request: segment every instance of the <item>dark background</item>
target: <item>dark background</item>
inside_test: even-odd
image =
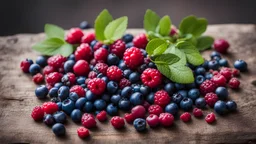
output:
[[[149,8],[157,12],[161,16],[166,14],[170,16],[174,24],[178,25],[182,18],[188,15],[194,14],[194,15],[207,18],[210,24],[233,23],[256,23],[256,0],[175,0],[111,0],[39,0],[1,0],[0,5],[1,20],[0,21],[0,36],[6,35],[10,35],[18,33],[35,33],[42,32],[45,23],[50,23],[58,25],[66,29],[78,26],[81,21],[87,20],[92,26],[96,17],[104,8],[108,9],[115,19],[116,18],[125,15],[129,17],[129,21],[128,28],[143,28],[143,18],[145,11]]]

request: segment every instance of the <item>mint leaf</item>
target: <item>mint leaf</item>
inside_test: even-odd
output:
[[[169,65],[170,71],[170,76],[169,74],[168,78],[175,82],[185,84],[192,83],[194,82],[194,78],[192,70],[188,67],[187,66],[179,65],[171,65],[170,67]]]
[[[163,36],[168,36],[170,33],[171,26],[171,22],[170,17],[166,15],[167,16],[165,16],[160,20],[158,25],[159,27],[159,34],[161,34]]]
[[[146,52],[150,55],[159,54],[163,53],[166,49],[167,47],[167,43],[165,41],[158,38],[152,40],[147,44],[146,48]],[[156,52],[154,51],[157,50]]]
[[[71,54],[73,53],[73,46],[71,44],[67,43],[66,43],[60,47],[58,49],[57,48],[55,52],[62,55],[62,56],[67,57]]]
[[[197,43],[196,48],[197,46],[198,50],[202,51],[203,50],[210,48],[214,41],[214,39],[212,37],[208,36],[202,36],[198,38],[197,39]]]
[[[63,29],[60,27],[56,25],[50,24],[45,24],[44,30],[48,38],[57,38],[64,39],[65,33],[64,29]]]
[[[108,40],[110,40],[114,41],[121,38],[123,35],[127,27],[128,22],[128,18],[125,16],[123,17],[121,17],[109,23],[106,27],[104,31],[105,38]]]
[[[180,59],[177,55],[169,53],[167,54],[162,54],[156,57],[155,59],[155,63],[160,62],[164,62],[168,65],[171,65],[179,61]]]
[[[166,54],[171,53],[176,55],[181,59],[179,61],[173,64],[174,65],[186,65],[187,62],[185,53],[180,50],[173,45],[170,45],[164,53]]]
[[[160,17],[153,11],[149,9],[148,9],[145,14],[144,17],[144,29],[148,32],[150,31],[155,32],[157,27],[160,20]]]
[[[168,78],[172,77],[171,76],[171,71],[168,65],[160,64],[156,64],[157,68],[162,74]]]
[[[106,39],[104,35],[104,31],[106,27],[113,19],[111,15],[108,11],[109,10],[104,9],[97,17],[95,21],[95,22],[94,26],[95,30],[96,39],[100,41],[104,41]]]

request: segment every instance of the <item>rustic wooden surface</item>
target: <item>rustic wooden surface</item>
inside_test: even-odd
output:
[[[225,38],[230,42],[231,46],[228,55],[224,56],[231,62],[239,58],[243,59],[248,63],[249,71],[241,75],[241,88],[237,91],[229,90],[230,94],[230,98],[236,101],[238,105],[238,111],[225,116],[217,116],[217,122],[212,125],[207,124],[203,119],[197,119],[193,117],[191,123],[184,123],[177,119],[174,125],[169,128],[148,129],[145,133],[137,133],[131,125],[126,125],[125,129],[119,130],[113,129],[109,122],[103,123],[97,123],[98,127],[91,130],[91,137],[82,141],[75,132],[79,125],[74,123],[69,119],[66,125],[67,135],[61,138],[55,137],[50,128],[41,123],[34,122],[30,115],[32,108],[37,105],[41,105],[43,101],[36,98],[34,94],[34,90],[36,86],[31,80],[31,76],[23,74],[19,68],[20,61],[26,58],[32,58],[34,61],[38,54],[31,49],[31,46],[44,38],[44,34],[21,34],[5,37],[0,37],[0,126],[0,143],[13,143],[17,142],[36,143],[79,143],[83,142],[98,143],[168,143],[170,142],[177,143],[255,143],[256,141],[256,25],[231,25],[215,25],[209,26],[206,34],[219,38]],[[129,30],[128,32],[135,34],[141,32],[141,30]],[[210,50],[204,53],[205,58],[209,58]],[[213,110],[211,109],[203,112],[207,113]]]

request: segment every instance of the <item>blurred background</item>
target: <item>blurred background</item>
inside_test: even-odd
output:
[[[143,16],[147,8],[154,10],[161,16],[166,15],[170,15],[172,22],[176,25],[178,25],[182,18],[192,14],[201,17],[207,18],[210,24],[237,23],[256,23],[256,0],[175,0],[111,0],[39,0],[0,0],[0,10],[2,18],[0,24],[0,36],[11,35],[18,33],[34,33],[43,32],[44,24],[46,23],[50,23],[58,25],[66,29],[79,26],[80,22],[85,20],[89,22],[92,27],[96,17],[104,8],[108,9],[114,18],[127,15],[129,18],[128,28],[143,28]]]

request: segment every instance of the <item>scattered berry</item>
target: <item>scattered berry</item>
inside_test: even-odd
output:
[[[187,122],[191,120],[191,115],[187,112],[183,113],[180,117],[180,118],[183,122]]]
[[[236,78],[231,78],[228,84],[229,87],[233,89],[238,89],[240,85],[240,81]]]
[[[229,44],[226,40],[222,39],[217,39],[216,41],[215,39],[213,46],[214,44],[214,49],[218,52],[222,53],[226,53],[229,47]]]
[[[65,135],[66,131],[66,130],[64,125],[60,123],[57,123],[53,125],[52,128],[53,133],[57,136],[61,136]]]
[[[90,135],[89,130],[83,127],[79,127],[77,130],[77,133],[80,138],[85,138],[89,136]]]
[[[226,81],[227,81],[225,77],[223,75],[219,74],[215,75],[214,75],[211,80],[213,82],[218,86],[225,86],[226,85]]]
[[[150,105],[148,109],[149,114],[153,114],[159,116],[162,112],[163,114],[163,110],[161,106],[157,105]]]
[[[148,69],[144,70],[141,76],[141,79],[144,85],[151,87],[149,88],[154,88],[158,86],[162,83],[162,75],[159,70],[151,68],[146,68]]]
[[[42,106],[43,109],[46,114],[52,114],[56,112],[57,110],[58,112],[58,105],[56,103],[52,102],[45,102]]]
[[[84,88],[78,85],[75,85],[70,88],[70,92],[74,92],[80,97],[84,97],[85,95],[85,90],[83,89]]]
[[[154,114],[150,114],[146,119],[147,122],[150,127],[155,127],[159,125],[160,121],[158,116]]]
[[[160,124],[166,127],[171,126],[173,124],[174,120],[174,118],[172,114],[166,113],[161,113],[159,117]]]
[[[124,119],[125,119],[127,123],[132,123],[134,120],[135,119],[132,113],[125,113],[124,115]]]
[[[131,114],[134,116],[132,117],[136,119],[137,118],[144,118],[146,113],[146,109],[141,105],[138,105],[136,106],[131,109]]]
[[[61,81],[62,76],[63,75],[57,72],[53,72],[47,75],[46,76],[45,81],[46,79],[46,83],[52,86],[53,86],[57,83]]]
[[[207,104],[211,107],[214,107],[214,105],[218,100],[218,96],[214,93],[210,92],[212,93],[207,93],[205,96],[205,100]]]
[[[164,107],[169,103],[171,99],[167,92],[163,90],[159,90],[161,91],[157,91],[154,96],[154,104],[156,104],[162,107]]]
[[[34,63],[31,61],[33,60],[26,59],[24,60],[20,63],[20,67],[23,72],[25,73],[29,73],[29,69],[30,65]],[[31,62],[32,62],[32,63],[31,63]]]
[[[106,62],[107,60],[108,55],[108,51],[104,48],[101,48],[97,49],[94,53],[94,59],[98,62]]]
[[[205,118],[205,121],[210,124],[214,122],[216,119],[214,113],[212,113],[208,114]]]
[[[234,63],[234,67],[242,72],[246,71],[247,69],[247,63],[245,61],[241,60],[236,60]]]
[[[96,118],[101,122],[105,121],[107,119],[107,115],[106,111],[102,110],[104,111],[102,111],[96,115]]]
[[[44,78],[42,74],[40,73],[36,73],[38,74],[34,75],[32,79],[35,84],[41,84],[44,80]]]
[[[123,118],[118,116],[115,116],[111,118],[111,123],[114,128],[119,129],[124,127],[125,123]]]
[[[41,106],[37,106],[33,108],[31,115],[32,118],[36,121],[42,120],[44,116],[44,112],[43,108],[39,107]]]
[[[84,113],[81,119],[81,122],[84,127],[88,128],[92,128],[96,126],[96,122],[92,114],[86,113]]]
[[[85,43],[90,44],[94,39],[95,41],[95,35],[92,31],[91,33],[88,33],[83,36],[81,40],[81,43]]]
[[[202,110],[198,108],[194,108],[193,110],[193,114],[195,117],[199,117],[203,116],[203,114]]]
[[[146,130],[146,120],[141,118],[138,118],[134,120],[133,124],[135,128],[138,132],[142,132],[142,131]]]

